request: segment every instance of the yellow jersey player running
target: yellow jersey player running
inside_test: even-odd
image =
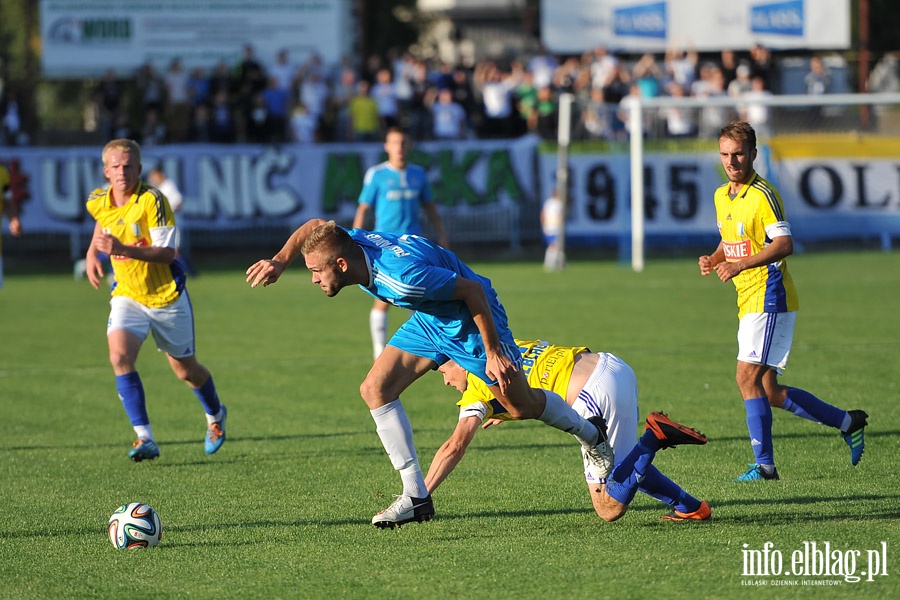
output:
[[[615,466],[608,478],[599,478],[583,452],[584,472],[594,508],[598,516],[609,523],[625,515],[635,494],[639,490],[671,506],[672,510],[660,519],[674,521],[704,521],[711,518],[709,503],[693,497],[651,464],[658,450],[686,444],[705,444],[707,440],[700,432],[674,422],[663,413],[653,412],[646,419],[645,431],[639,441],[635,435],[639,417],[637,380],[634,370],[622,359],[612,354],[591,352],[588,348],[556,346],[544,341],[516,340],[529,386],[558,393],[582,418],[598,417],[606,422],[609,443],[615,456]],[[445,384],[461,392],[459,420],[453,434],[437,451],[424,480],[431,494],[459,463],[478,430],[513,418],[481,379],[469,373],[450,359],[439,366]]]
[[[86,202],[87,210],[96,221],[93,237],[86,256],[86,276],[97,290],[104,276],[100,253],[110,256],[115,279],[113,286],[107,330],[109,352],[119,397],[137,435],[129,456],[135,462],[158,457],[160,453],[149,422],[143,385],[136,368],[139,349],[150,331],[160,351],[165,352],[173,372],[192,389],[206,412],[207,428],[205,451],[209,454],[215,453],[225,440],[226,407],[220,403],[211,373],[196,360],[193,311],[185,286],[185,274],[182,264],[176,260],[174,215],[167,199],[159,190],[141,182],[141,153],[138,143],[127,139],[109,141],[102,151],[103,172],[109,183],[108,187],[95,190]]]
[[[773,453],[771,407],[781,408],[801,417],[839,429],[850,449],[852,466],[858,464],[864,451],[864,431],[868,415],[862,410],[847,411],[828,404],[803,389],[781,385],[776,378],[786,366],[792,343],[798,307],[798,297],[785,260],[793,251],[793,241],[781,198],[775,188],[755,171],[753,165],[757,155],[755,131],[747,122],[735,121],[722,128],[718,138],[720,159],[729,182],[717,189],[714,198],[721,241],[713,254],[699,257],[700,272],[704,277],[714,271],[722,282],[732,281],[736,288],[740,322],[738,331],[737,384],[744,401],[746,420],[756,461],[735,481],[779,480]]]

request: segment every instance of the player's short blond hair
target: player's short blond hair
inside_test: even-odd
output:
[[[318,253],[330,263],[339,257],[347,257],[355,249],[356,244],[347,231],[331,220],[314,229],[302,244],[301,252],[304,256],[313,253]]]
[[[106,165],[109,152],[118,151],[131,154],[134,157],[139,165],[141,162],[141,150],[139,144],[131,139],[120,138],[109,141],[104,147],[101,155],[103,164]]]

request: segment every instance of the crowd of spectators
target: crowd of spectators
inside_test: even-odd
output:
[[[531,132],[547,140],[556,138],[560,93],[574,94],[572,138],[587,140],[625,140],[629,110],[636,97],[721,97],[744,98],[735,108],[665,109],[644,125],[653,135],[673,137],[708,136],[733,116],[749,120],[764,134],[768,124],[768,107],[753,100],[778,91],[779,75],[771,53],[761,44],[744,54],[728,50],[702,57],[695,51],[674,48],[662,54],[619,56],[600,47],[579,56],[557,57],[542,49],[523,60],[483,60],[470,67],[421,60],[408,52],[397,52],[385,58],[374,56],[357,67],[347,58],[337,65],[326,65],[316,53],[297,65],[286,50],[268,65],[256,56],[253,45],[247,44],[237,64],[221,62],[209,71],[199,68],[187,69],[175,58],[162,73],[149,64],[142,65],[131,81],[124,81],[110,70],[97,85],[87,119],[103,139],[129,137],[146,146],[168,143],[306,143],[380,140],[389,126],[402,125],[414,140],[508,138]],[[819,57],[813,57],[806,83],[809,94],[822,93],[828,86],[828,72]],[[16,118],[14,102],[3,116],[3,142],[12,143]]]

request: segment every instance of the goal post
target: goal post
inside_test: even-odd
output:
[[[570,93],[563,93],[559,98],[557,140],[558,144],[556,178],[556,193],[562,207],[561,224],[558,239],[558,250],[551,264],[546,265],[550,270],[559,271],[565,269],[566,259],[566,233],[569,198],[568,193],[569,184],[568,179],[568,149],[570,141],[572,107],[574,100],[574,95]]]

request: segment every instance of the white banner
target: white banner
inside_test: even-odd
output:
[[[224,231],[264,226],[297,226],[312,217],[333,218],[346,224],[352,221],[366,168],[384,159],[382,144],[352,144],[261,146],[172,146],[145,148],[143,159],[145,171],[159,162],[181,189],[185,200],[178,222],[187,229]],[[756,167],[778,187],[797,240],[841,238],[900,233],[900,139],[878,138],[877,144],[845,144],[847,157],[832,156],[838,144],[819,142],[809,147],[832,149],[830,156],[814,156],[795,150],[799,142],[772,140],[773,152],[762,146]],[[539,153],[537,137],[513,140],[420,143],[413,149],[410,160],[427,168],[436,201],[446,219],[483,228],[485,241],[508,242],[512,232],[498,224],[484,223],[500,214],[519,213],[537,220],[537,206],[553,189],[557,165],[556,153]],[[89,193],[103,183],[99,148],[0,148],[0,161],[10,170],[13,196],[21,207],[23,228],[27,233],[91,231],[93,225],[83,206]],[[703,153],[655,152],[644,156],[646,234],[650,236],[716,236],[713,191],[725,181],[716,151]],[[630,230],[630,168],[627,154],[570,154],[570,209],[567,233],[573,240],[593,240],[628,237]],[[508,211],[514,205],[528,210]]]
[[[541,15],[541,31],[544,45],[554,53],[580,53],[603,45],[614,51],[647,52],[663,52],[667,47],[692,48],[701,51],[746,50],[759,43],[772,49],[848,49],[850,45],[850,0],[670,0],[666,1],[630,0],[542,0]]]
[[[721,168],[716,154],[647,154],[644,167],[645,205],[645,228],[647,235],[664,234],[715,234],[715,209],[712,202],[712,192],[721,182]],[[629,235],[631,224],[630,160],[628,155],[587,155],[577,154],[569,157],[570,207],[567,225],[567,237],[588,239],[600,236]],[[548,197],[555,183],[556,164],[555,157],[544,157],[541,162],[543,190],[542,197]]]
[[[43,76],[51,78],[100,77],[110,68],[120,76],[132,76],[142,64],[149,63],[161,71],[175,58],[180,58],[187,69],[197,66],[208,69],[223,60],[231,65],[241,60],[244,44],[252,44],[257,58],[265,65],[272,64],[278,51],[286,48],[293,62],[300,65],[312,52],[319,52],[326,64],[335,64],[351,49],[352,31],[349,14],[350,0],[40,0]]]
[[[232,229],[272,225],[298,226],[312,217],[332,218],[347,222],[352,221],[366,169],[385,158],[382,144],[355,144],[260,146],[237,145],[221,146],[193,145],[145,148],[142,157],[144,172],[159,163],[184,194],[184,204],[178,222],[189,229]],[[444,213],[476,215],[481,211],[533,199],[537,184],[534,166],[537,145],[534,137],[513,141],[460,142],[452,144],[422,144],[413,149],[409,158],[429,170],[434,197]],[[21,207],[23,229],[29,233],[92,230],[93,224],[84,208],[89,192],[104,184],[99,148],[0,148],[0,160],[11,172],[13,198]]]
[[[781,194],[795,201],[786,209],[795,236],[799,238],[834,239],[881,235],[887,232],[900,233],[900,158],[823,158],[785,159],[777,162],[778,168],[777,180]]]

